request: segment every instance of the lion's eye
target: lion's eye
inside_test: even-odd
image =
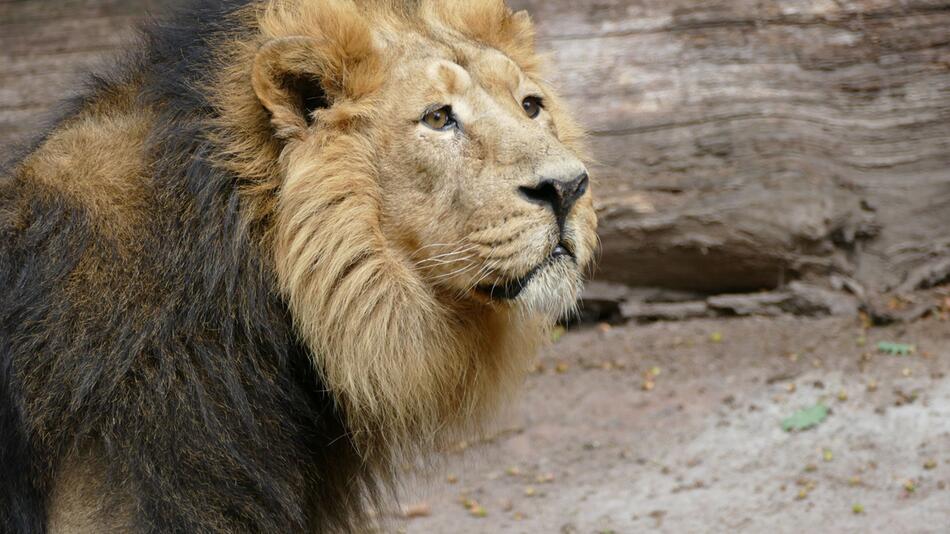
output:
[[[539,115],[542,108],[544,107],[542,98],[535,96],[527,96],[522,102],[522,106],[528,117],[534,119]]]
[[[451,106],[446,105],[440,108],[428,111],[422,118],[421,122],[427,126],[435,130],[445,130],[454,126],[456,123]]]

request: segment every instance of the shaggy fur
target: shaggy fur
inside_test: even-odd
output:
[[[529,18],[509,11],[500,0],[268,0],[206,0],[146,30],[143,45],[109,75],[97,77],[28,154],[0,174],[0,532],[316,532],[357,530],[366,523],[366,509],[390,493],[395,463],[477,428],[521,379],[545,327],[572,306],[596,242],[592,197],[583,190],[568,217],[524,196],[543,179],[584,177],[579,131],[540,75]],[[436,132],[419,121],[432,104],[451,104],[459,127]],[[543,113],[528,118],[519,102],[532,94],[544,99]],[[515,298],[498,299],[495,289],[517,282],[525,287]],[[557,244],[570,250],[570,259],[550,255]]]

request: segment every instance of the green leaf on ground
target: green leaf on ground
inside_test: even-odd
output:
[[[910,344],[887,342],[878,342],[877,347],[878,351],[892,355],[899,356],[904,356],[912,354],[916,351],[916,346]]]
[[[551,341],[555,343],[561,339],[567,331],[563,326],[558,325],[554,327],[550,334],[551,338]]]
[[[797,411],[792,416],[787,418],[782,421],[782,428],[786,431],[799,431],[811,428],[823,422],[827,417],[829,412],[827,407],[819,403],[815,406]]]

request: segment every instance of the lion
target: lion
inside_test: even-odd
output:
[[[530,18],[497,0],[204,0],[146,28],[141,43],[106,73],[95,76],[33,147],[0,174],[0,529],[4,532],[359,532],[397,492],[396,466],[481,429],[516,390],[548,328],[574,307],[597,245],[596,222],[582,132],[543,75]]]

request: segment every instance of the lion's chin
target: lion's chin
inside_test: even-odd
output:
[[[573,257],[556,257],[543,262],[522,277],[502,285],[496,285],[479,288],[479,292],[491,301],[523,310],[527,313],[540,315],[553,322],[575,310],[582,285],[582,278],[579,267]]]
[[[575,311],[582,286],[582,277],[579,268],[573,260],[562,260],[544,266],[532,279],[512,303],[528,312],[541,315],[553,322]]]

